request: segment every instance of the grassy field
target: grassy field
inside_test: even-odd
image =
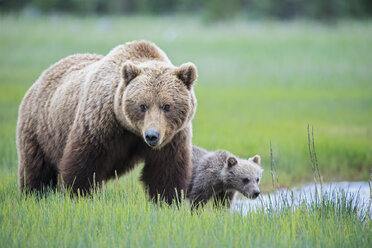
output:
[[[20,195],[14,185],[15,177],[6,178],[0,185],[0,225],[0,247],[7,247],[370,247],[372,240],[372,225],[371,216],[360,217],[356,214],[357,210],[352,208],[347,201],[340,200],[337,204],[332,204],[326,200],[320,205],[313,204],[303,204],[299,207],[292,208],[288,207],[280,212],[265,210],[250,213],[244,216],[237,212],[233,213],[226,210],[212,209],[209,205],[203,210],[195,214],[191,214],[189,208],[185,203],[180,208],[164,206],[160,207],[148,202],[142,188],[134,177],[130,176],[122,180],[112,182],[102,193],[94,194],[92,198],[75,198],[65,197],[61,192],[51,193],[41,198],[33,196],[24,197]],[[135,176],[140,175],[136,169]]]
[[[17,190],[17,157],[15,145],[15,131],[18,105],[27,89],[49,65],[70,54],[87,52],[105,54],[116,45],[135,39],[148,39],[159,45],[176,66],[191,60],[198,66],[199,76],[195,89],[198,101],[198,111],[193,122],[194,130],[193,143],[208,149],[226,149],[242,157],[261,154],[264,171],[262,186],[264,192],[270,191],[270,141],[273,147],[273,154],[277,165],[280,185],[285,187],[311,181],[312,173],[307,144],[307,123],[314,126],[317,153],[323,181],[354,180],[369,180],[372,161],[372,22],[345,21],[330,25],[301,21],[283,23],[271,22],[237,22],[202,25],[197,18],[186,17],[170,18],[138,17],[96,17],[78,18],[61,16],[45,17],[1,16],[0,22],[0,247],[26,247],[50,246],[77,247],[93,246],[97,247],[134,246],[245,246],[249,245],[278,246],[347,246],[366,247],[371,244],[372,228],[370,217],[362,220],[346,207],[340,207],[340,212],[330,210],[323,214],[324,209],[306,205],[299,209],[273,213],[263,211],[243,216],[209,208],[193,216],[183,204],[180,209],[156,206],[148,202],[138,181],[139,169],[118,181],[109,182],[104,193],[96,195],[91,199],[66,199],[61,192],[53,193],[41,199],[21,196]]]

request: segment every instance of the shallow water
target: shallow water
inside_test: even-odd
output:
[[[304,203],[307,204],[315,201],[316,198],[320,203],[321,196],[326,196],[326,200],[331,200],[335,202],[345,201],[349,203],[354,207],[357,207],[359,215],[367,213],[372,216],[372,202],[371,189],[368,182],[335,182],[333,183],[326,183],[321,186],[318,183],[316,194],[314,184],[311,184],[300,187],[296,187],[292,189],[282,189],[270,194],[262,194],[255,200],[250,200],[246,198],[238,198],[233,201],[232,208],[233,209],[242,213],[245,214],[250,211],[254,211],[261,209],[279,210],[286,208],[292,208]]]

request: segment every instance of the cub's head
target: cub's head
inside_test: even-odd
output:
[[[233,189],[238,191],[248,198],[254,199],[258,197],[260,193],[259,186],[263,170],[260,166],[261,159],[259,155],[255,155],[254,157],[247,159],[241,159],[232,155],[226,158],[226,164],[224,167],[225,182]]]
[[[151,148],[158,149],[168,143],[178,131],[185,127],[192,119],[196,110],[196,100],[193,89],[193,85],[197,77],[197,71],[195,65],[191,63],[184,64],[179,67],[173,67],[166,63],[150,61],[142,64],[136,65],[130,62],[125,63],[122,70],[123,88],[120,110],[124,119],[125,125],[129,126],[130,130],[143,138],[143,139]]]

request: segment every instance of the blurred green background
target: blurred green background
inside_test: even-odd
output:
[[[301,17],[328,19],[343,18],[347,17],[358,18],[364,18],[372,16],[372,2],[368,0],[330,0],[326,1],[320,0],[285,0],[281,1],[273,0],[207,0],[203,1],[193,0],[159,0],[155,1],[151,0],[0,0],[0,9],[5,12],[11,11],[30,10],[44,12],[60,12],[80,14],[165,14],[177,14],[181,13],[202,14],[209,20],[228,19],[238,15],[242,15],[253,18],[262,17],[266,17],[286,19]]]
[[[3,178],[10,175],[15,179],[17,164],[15,133],[18,106],[25,92],[48,66],[62,58],[75,53],[93,53],[106,54],[115,46],[132,40],[145,39],[153,41],[166,52],[175,66],[191,60],[198,67],[199,77],[195,87],[198,103],[198,109],[193,124],[194,129],[193,143],[208,149],[226,149],[241,157],[249,157],[259,153],[263,158],[264,175],[262,183],[265,191],[269,190],[271,185],[270,164],[270,141],[272,144],[274,159],[278,167],[279,183],[285,187],[312,181],[312,170],[308,153],[307,124],[314,127],[316,151],[324,181],[357,180],[369,180],[372,160],[372,29],[370,1],[348,1],[344,0],[322,1],[228,1],[210,0],[202,3],[194,0],[174,1],[120,1],[116,0],[102,1],[60,1],[26,0],[10,1],[0,0],[0,122],[0,170]]]

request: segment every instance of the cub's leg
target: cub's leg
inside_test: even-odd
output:
[[[216,207],[220,206],[229,208],[233,199],[234,195],[234,192],[224,192],[224,191],[222,192],[217,194],[213,196],[214,202],[214,206]]]

